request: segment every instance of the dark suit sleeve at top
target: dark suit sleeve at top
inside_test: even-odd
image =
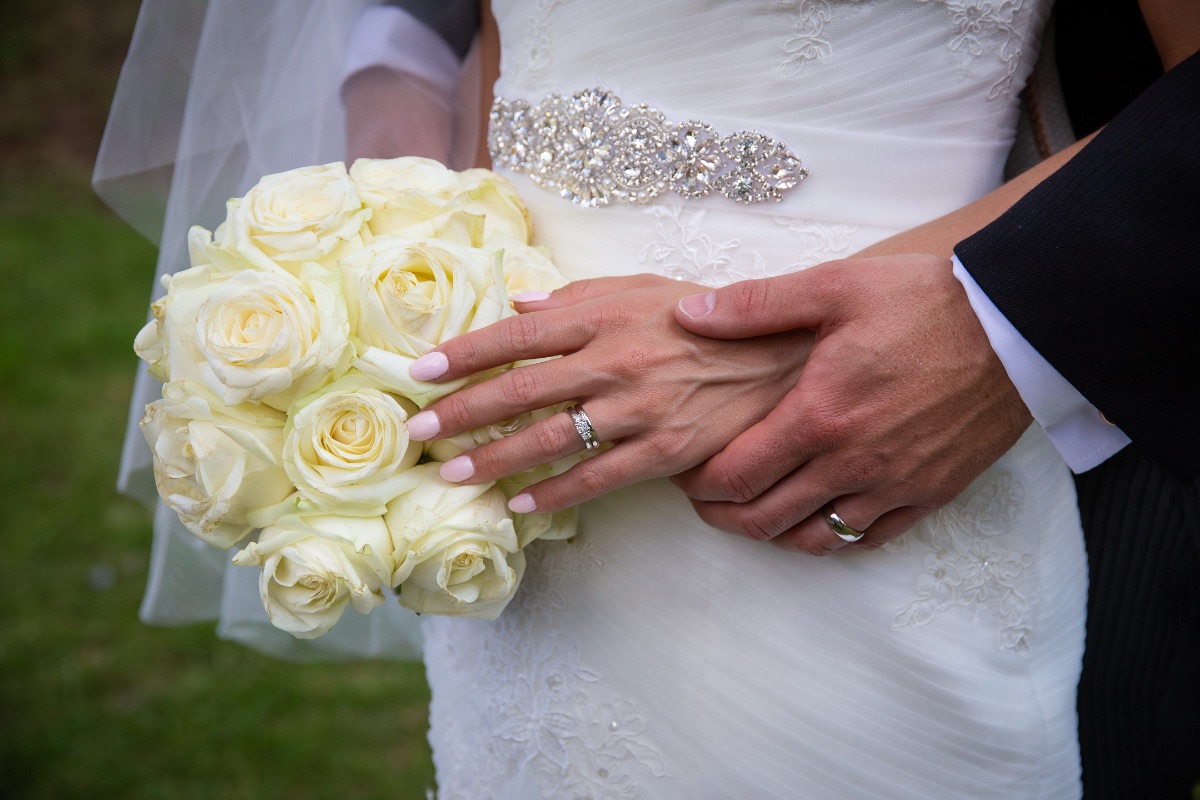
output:
[[[983,290],[1024,337],[1091,402],[1124,431],[1154,462],[1188,485],[1200,478],[1200,56],[1199,52],[1155,82],[1064,167],[1041,184],[995,222],[956,246],[955,252]]]
[[[479,27],[480,0],[386,0],[385,4],[401,8],[436,32],[454,51],[460,59],[464,58]]]

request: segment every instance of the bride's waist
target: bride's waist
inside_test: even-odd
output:
[[[1009,145],[1003,142],[905,137],[895,135],[794,125],[776,127],[773,136],[788,143],[803,159],[810,176],[777,203],[760,204],[755,211],[822,220],[845,221],[906,229],[941,216],[979,198],[1000,184]]]

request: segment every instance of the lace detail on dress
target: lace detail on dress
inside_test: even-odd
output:
[[[645,212],[656,218],[655,227],[656,237],[639,251],[638,261],[667,277],[717,287],[743,280],[764,278],[797,271],[837,257],[849,251],[851,236],[859,229],[856,225],[783,217],[772,217],[776,223],[792,232],[796,236],[795,259],[780,267],[772,268],[760,252],[751,249],[739,254],[742,240],[735,238],[719,243],[703,231],[707,211],[702,209],[685,209],[675,205],[659,205],[647,208]]]
[[[541,797],[559,800],[641,800],[644,779],[667,774],[663,759],[645,733],[646,725],[634,700],[603,692],[603,677],[583,664],[579,648],[558,618],[566,604],[563,589],[578,573],[603,566],[587,543],[578,539],[567,542],[537,542],[526,549],[529,565],[517,597],[481,638],[474,672],[481,709],[477,726],[454,717],[437,737],[439,749],[445,748],[449,774],[439,774],[442,800],[481,800],[492,796],[493,787],[519,773],[535,774]],[[482,753],[464,744],[491,734]],[[450,652],[452,658],[467,656]]]
[[[1023,40],[1022,33],[1027,23],[1028,9],[1022,9],[1025,0],[915,0],[922,3],[934,3],[945,6],[955,33],[948,46],[968,61],[990,53],[995,54],[1003,65],[1003,72],[990,89],[988,98],[992,100],[1008,95],[1012,80],[1020,64]],[[782,76],[795,75],[809,61],[828,61],[833,55],[832,43],[825,37],[825,27],[835,19],[835,0],[770,0],[774,7],[786,9],[793,14],[793,33],[783,43],[784,58],[776,70]],[[840,6],[859,5],[863,0],[841,0]]]
[[[658,205],[647,208],[645,212],[657,218],[655,225],[657,237],[641,249],[638,258],[640,263],[651,265],[662,275],[680,280],[689,280],[709,286],[720,286],[731,282],[733,253],[740,247],[741,241],[735,238],[719,243],[701,230],[707,212],[703,210],[684,210],[674,205]]]
[[[1032,633],[1036,621],[1038,589],[1033,554],[1011,541],[1023,505],[1024,487],[1009,474],[1003,472],[969,490],[967,494],[932,515],[924,524],[886,546],[898,548],[926,550],[922,571],[917,578],[916,597],[894,618],[894,627],[927,625],[939,614],[955,608],[965,609],[975,617],[985,612],[996,627],[996,644],[1002,649],[1013,651],[1026,659],[1032,655]]]
[[[1009,95],[1012,80],[1019,66],[1023,41],[1022,32],[1026,26],[1029,9],[1022,10],[1023,0],[931,0],[944,4],[950,13],[956,34],[950,43],[951,49],[962,54],[969,60],[990,52],[995,53],[1003,65],[1003,72],[990,89],[987,99],[992,100]]]
[[[832,54],[832,45],[823,36],[825,25],[833,20],[833,10],[829,0],[773,0],[774,4],[794,11],[794,34],[787,39],[783,47],[786,56],[777,70],[784,75],[794,74],[799,71],[805,62],[816,60],[827,60]]]
[[[504,74],[513,81],[513,85],[532,93],[544,93],[550,91],[554,85],[550,75],[554,59],[554,41],[551,20],[552,13],[571,0],[539,0],[527,20],[526,34],[509,48],[502,39]]]
[[[836,222],[828,222],[799,218],[773,217],[775,222],[791,231],[797,239],[799,259],[787,268],[788,272],[804,269],[848,254],[851,246],[851,237],[860,230],[858,225]]]

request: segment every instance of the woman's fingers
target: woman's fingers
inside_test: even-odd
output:
[[[440,472],[444,479],[455,482],[479,483],[504,477],[578,453],[584,449],[584,442],[571,417],[566,411],[536,422],[526,428],[508,436],[465,453],[445,463]],[[599,441],[610,441],[623,435],[628,426],[610,426],[607,421],[614,420],[611,403],[589,403],[589,415]]]
[[[523,413],[545,408],[570,400],[588,396],[598,387],[599,379],[595,372],[576,370],[570,358],[535,363],[509,370],[481,383],[466,387],[439,400],[408,420],[409,436],[417,442],[448,437],[493,423],[514,418]]]
[[[592,337],[586,318],[578,314],[550,311],[540,314],[523,314],[506,318],[484,328],[458,336],[417,359],[409,367],[409,375],[417,380],[438,382],[463,377],[517,361],[545,358],[577,350]]]
[[[441,478],[453,482],[479,483],[493,480],[566,457],[583,449],[583,444],[570,417],[564,412],[534,423],[520,432],[462,454],[444,464],[440,469]]]
[[[523,313],[499,321],[483,329],[458,336],[419,358],[410,367],[410,376],[418,380],[435,382],[459,378],[516,361],[544,358],[577,351],[598,334],[619,327],[627,327],[634,323],[619,300],[589,303],[586,309],[570,308],[586,301],[594,301],[617,293],[660,286],[664,279],[649,274],[623,277],[576,281],[541,299],[542,293],[530,293],[528,302],[517,301]],[[672,292],[684,291],[685,285],[672,285]]]
[[[647,472],[648,450],[630,439],[612,448],[586,458],[565,472],[527,487],[510,501],[509,508],[517,513],[552,512],[573,506],[636,482],[658,476]]]
[[[585,301],[619,292],[655,286],[662,282],[662,277],[645,273],[627,276],[613,277],[605,277],[575,281],[552,292],[529,292],[513,295],[510,299],[519,306],[518,310],[524,313],[567,307]]]

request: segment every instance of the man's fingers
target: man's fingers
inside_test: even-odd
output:
[[[807,518],[772,540],[771,544],[792,552],[802,552],[814,555],[823,555],[845,546],[854,549],[875,549],[907,531],[929,513],[927,509],[909,506],[891,510],[878,517],[871,524],[855,529],[864,534],[857,542],[845,542],[838,538],[825,518],[826,508]],[[841,517],[843,507],[851,507],[850,498],[840,498],[830,504]],[[845,512],[851,520],[855,511],[850,510]]]
[[[746,280],[703,294],[692,295],[682,298],[675,309],[675,318],[680,325],[693,333],[712,338],[745,338],[803,328],[819,329],[836,314],[829,298],[843,296],[844,288],[838,287],[854,271],[840,262],[831,262],[807,270],[766,280]]]
[[[765,541],[775,538],[815,513],[836,493],[814,478],[819,472],[818,462],[810,462],[778,482],[768,490],[750,502],[716,502],[692,500],[693,507],[704,522],[722,530],[758,541]]]

